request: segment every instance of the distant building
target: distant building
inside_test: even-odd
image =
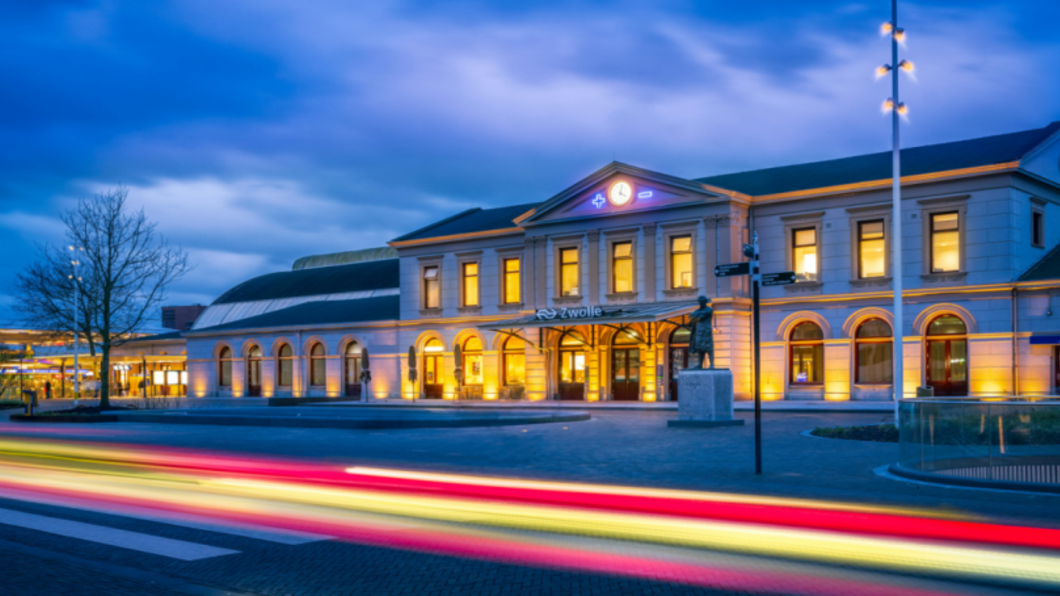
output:
[[[167,306],[162,308],[162,326],[168,329],[173,329],[181,331],[190,330],[195,322],[201,314],[205,311],[207,307],[199,304],[188,306]]]

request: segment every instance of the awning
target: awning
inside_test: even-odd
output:
[[[479,329],[498,330],[521,328],[554,327],[601,324],[624,324],[640,322],[660,322],[686,315],[698,309],[698,302],[684,302],[673,302],[604,306],[593,306],[569,308],[564,307],[540,309],[534,314],[508,320],[480,325]]]
[[[1060,345],[1060,334],[1054,333],[1047,335],[1032,335],[1030,338],[1030,345]]]

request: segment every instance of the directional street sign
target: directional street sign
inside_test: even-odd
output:
[[[762,274],[762,287],[787,285],[795,283],[795,272],[789,272],[770,273]]]
[[[741,262],[743,263],[726,264],[716,266],[714,271],[717,278],[741,275],[748,275],[750,272],[750,262]]]

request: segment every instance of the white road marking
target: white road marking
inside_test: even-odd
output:
[[[5,509],[0,509],[0,524],[4,524],[97,543],[188,561],[240,553],[238,551],[178,540],[68,520],[43,516]]]
[[[299,545],[334,538],[330,536],[293,530],[277,529],[240,522],[220,522],[210,517],[187,513],[180,513],[134,506],[91,501],[84,501],[36,492],[5,488],[0,488],[0,497],[27,502],[60,506],[115,515],[219,533],[239,536],[287,545]]]

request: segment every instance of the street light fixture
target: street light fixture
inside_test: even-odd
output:
[[[893,309],[894,319],[893,380],[896,426],[899,421],[899,401],[904,395],[904,327],[902,249],[901,172],[900,149],[900,118],[905,118],[908,114],[908,107],[899,100],[899,71],[903,71],[912,76],[915,67],[911,61],[898,59],[898,46],[905,41],[905,30],[898,26],[897,0],[892,0],[892,19],[881,26],[881,34],[891,38],[892,59],[890,64],[881,66],[876,69],[877,79],[890,73],[892,78],[892,95],[883,105],[884,112],[890,112],[892,117],[893,146],[892,151],[892,273],[894,296]]]

